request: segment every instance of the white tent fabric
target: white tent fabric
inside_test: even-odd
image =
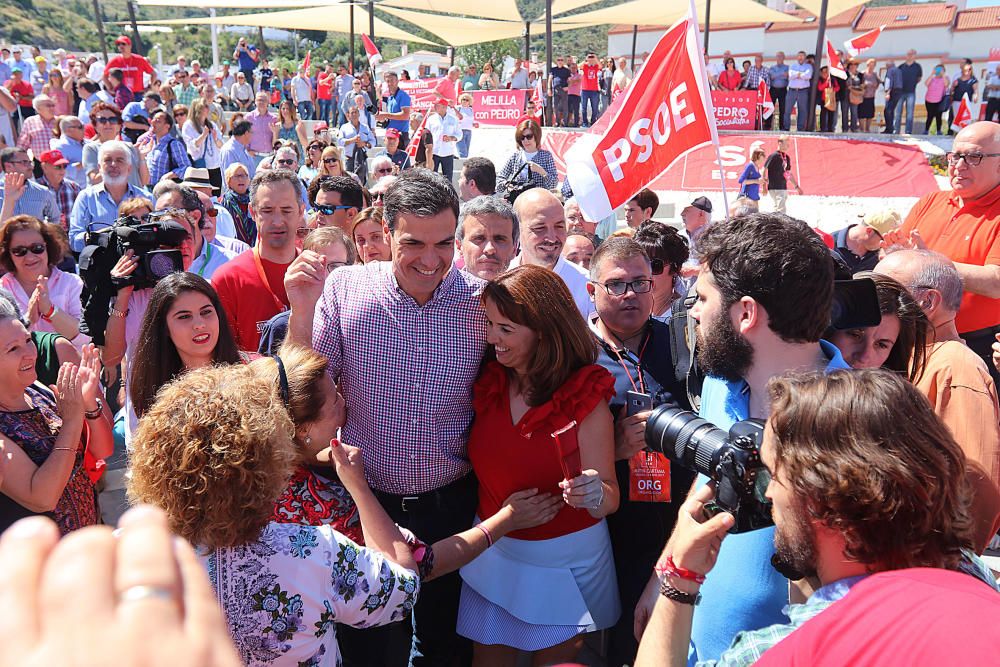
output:
[[[349,5],[339,3],[325,6],[275,12],[199,18],[192,18],[139,22],[143,24],[168,25],[234,25],[292,29],[297,30],[321,30],[347,34],[349,24]],[[407,41],[428,44],[436,44],[393,26],[375,16],[374,25],[377,38]],[[363,32],[368,25],[368,11],[356,6],[354,10],[354,19],[357,33]]]
[[[389,6],[397,8],[411,9],[442,14],[464,14],[477,19],[484,18],[524,23],[517,6],[515,0],[492,0],[485,5],[474,4],[466,0],[376,0],[376,8],[382,10],[389,11]]]
[[[524,22],[514,21],[474,20],[457,16],[436,15],[389,7],[381,5],[380,10],[403,19],[440,37],[444,43],[453,46],[460,46],[504,39],[523,37]],[[588,24],[567,21],[566,23],[554,22],[552,28],[553,32],[583,27]],[[538,34],[544,34],[544,26],[537,26]]]
[[[560,22],[590,25],[671,25],[688,14],[690,5],[689,0],[633,0],[626,3],[592,11],[560,18]],[[712,8],[712,24],[737,23],[801,22],[800,18],[770,9],[752,0],[711,0]],[[700,23],[704,22],[706,0],[696,0],[695,3]],[[565,0],[570,4],[577,0]],[[853,0],[841,0],[848,3]]]
[[[308,7],[325,6],[335,4],[340,4],[344,0],[210,0],[136,0],[140,6],[161,7],[182,7],[214,9],[288,9]]]
[[[867,4],[871,0],[828,0],[827,16],[832,17],[860,5]],[[819,17],[822,7],[822,0],[795,0],[795,3],[800,7]]]

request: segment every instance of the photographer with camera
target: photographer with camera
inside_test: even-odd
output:
[[[689,409],[685,387],[676,379],[671,352],[669,326],[665,320],[652,318],[654,299],[654,280],[652,262],[640,244],[630,238],[612,237],[603,243],[592,258],[588,288],[596,313],[589,318],[589,328],[598,345],[598,363],[614,376],[615,396],[609,401],[615,424],[615,470],[621,497],[618,511],[607,517],[616,568],[622,615],[609,635],[609,665],[633,664],[638,646],[633,629],[633,612],[651,570],[673,528],[679,508],[696,474],[682,467],[670,465],[661,453],[645,451],[644,429],[652,408],[665,404]]]
[[[758,213],[710,225],[699,240],[697,249],[702,262],[695,286],[697,299],[689,314],[698,322],[697,347],[698,361],[707,374],[703,387],[699,416],[726,431],[736,422],[750,418],[765,418],[769,412],[766,385],[771,378],[793,370],[832,370],[848,367],[836,347],[819,339],[831,321],[834,287],[834,262],[825,244],[804,222],[777,213]],[[787,602],[787,581],[769,565],[773,549],[773,529],[762,529],[731,536],[718,554],[718,562],[702,590],[702,602],[694,619],[692,637],[694,655],[697,660],[717,660],[737,633],[782,622],[781,610]],[[654,575],[636,609],[636,635],[641,635],[657,594],[659,583]],[[669,542],[661,563],[671,554]]]
[[[923,396],[906,380],[881,369],[793,374],[769,380],[763,398],[772,408],[760,442],[760,485],[771,504],[775,528],[749,534],[772,536],[776,567],[809,580],[814,589],[806,601],[790,604],[787,618],[767,627],[745,628],[723,652],[698,665],[748,665],[857,587],[888,586],[886,593],[868,601],[855,625],[841,626],[824,637],[847,644],[842,650],[860,652],[860,646],[845,636],[862,631],[873,622],[882,628],[877,643],[864,642],[864,664],[987,664],[995,661],[996,629],[985,631],[981,618],[973,620],[967,605],[972,594],[991,598],[993,611],[1000,605],[992,573],[969,551],[974,527],[969,514],[964,454]],[[641,644],[636,666],[687,665],[694,613],[706,575],[711,579],[736,535],[726,533],[738,519],[726,511],[713,516],[709,504],[715,500],[716,485],[704,485],[682,507],[659,581],[661,593]],[[904,612],[897,597],[933,571],[918,569],[889,574],[906,568],[937,568],[960,572]],[[752,588],[756,562],[744,562],[742,586],[727,593]],[[855,660],[824,654],[826,664],[860,664]],[[907,622],[912,609],[928,622]],[[726,616],[714,616],[712,621],[725,623]],[[951,614],[965,617],[958,624]]]
[[[507,161],[496,176],[502,184],[498,189],[508,195],[515,190],[526,187],[540,187],[550,190],[554,189],[559,181],[554,159],[550,151],[542,148],[542,129],[536,120],[526,118],[517,125],[514,136],[518,149]]]

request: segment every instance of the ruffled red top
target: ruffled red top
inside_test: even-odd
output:
[[[602,402],[615,396],[613,375],[599,365],[588,365],[578,370],[553,395],[547,403],[530,408],[516,424],[512,422],[506,369],[499,363],[492,360],[484,369],[474,386],[473,401],[475,416],[468,444],[468,453],[479,482],[478,515],[482,518],[493,516],[512,493],[531,488],[558,496],[562,494],[558,485],[563,479],[560,454],[552,434],[574,419],[579,425]],[[586,511],[567,506],[563,507],[553,520],[543,525],[510,533],[511,537],[528,540],[550,539],[582,530],[599,522]]]

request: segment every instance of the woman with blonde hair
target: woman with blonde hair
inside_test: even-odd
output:
[[[496,90],[500,88],[499,78],[494,69],[492,61],[487,61],[482,68],[482,73],[479,79],[479,86],[481,90]]]
[[[213,191],[217,193],[221,192],[223,183],[221,167],[221,155],[220,150],[223,144],[221,133],[218,127],[212,123],[209,117],[211,109],[200,97],[192,102],[188,119],[183,123],[181,134],[188,152],[192,159],[192,167],[207,167]]]
[[[342,154],[339,147],[330,145],[322,150],[317,176],[342,176],[346,175]]]

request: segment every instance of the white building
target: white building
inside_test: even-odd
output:
[[[407,46],[403,43],[401,56],[384,62],[378,66],[378,75],[390,70],[399,73],[406,69],[412,79],[445,76],[451,64],[450,55],[423,50],[408,52]]]

